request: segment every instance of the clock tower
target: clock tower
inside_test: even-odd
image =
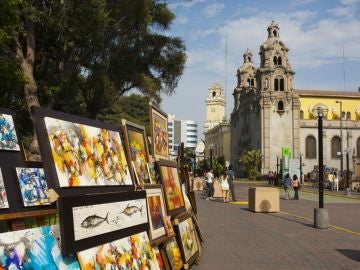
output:
[[[206,99],[206,120],[204,124],[204,132],[205,132],[219,124],[226,118],[225,115],[226,102],[223,89],[218,83],[214,83],[213,85],[209,87],[208,92],[209,90],[208,96]]]

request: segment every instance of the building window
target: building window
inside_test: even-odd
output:
[[[351,114],[352,113],[348,112],[346,114],[346,120],[351,120]]]
[[[342,152],[340,151],[341,149],[341,142],[340,137],[336,137],[338,136],[331,138],[331,158],[333,159],[337,159],[339,158],[338,153],[338,152]]]
[[[345,117],[346,115],[344,111],[343,110],[341,114],[342,120],[346,120]]]
[[[214,90],[212,93],[212,97],[215,97],[216,96],[216,92]]]
[[[316,140],[314,136],[307,136],[305,142],[306,146],[305,153],[305,157],[308,159],[316,159]]]
[[[279,101],[278,104],[278,111],[284,111],[284,105],[283,101]]]
[[[276,78],[275,77],[274,86],[275,91],[284,91],[284,79],[280,77]]]
[[[304,119],[304,114],[303,110],[300,110],[300,119]]]
[[[356,144],[357,156],[359,159],[360,157],[360,136],[357,140]]]
[[[274,56],[273,61],[274,65],[278,66],[276,65],[282,65],[282,60],[281,56]]]
[[[247,80],[247,84],[249,87],[253,87],[254,85],[254,79],[252,78],[248,78]]]

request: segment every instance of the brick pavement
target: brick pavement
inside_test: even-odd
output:
[[[331,198],[325,197],[325,208],[329,209],[330,224],[334,226],[327,229],[317,229],[313,227],[313,214],[314,208],[318,207],[318,202],[314,198],[319,195],[312,193],[312,188],[304,188],[300,195],[300,201],[288,200],[280,200],[280,212],[267,214],[249,212],[246,205],[225,204],[219,201],[207,201],[202,198],[201,193],[197,194],[198,216],[198,221],[205,237],[205,241],[199,264],[193,266],[191,270],[205,270],[220,269],[224,270],[243,269],[360,269],[360,203],[346,203],[347,198],[340,198],[334,203]],[[249,184],[236,183],[237,196],[239,201],[247,201],[247,195]]]

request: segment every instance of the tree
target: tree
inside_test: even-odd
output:
[[[255,178],[260,175],[260,169],[262,157],[261,152],[258,150],[245,150],[243,154],[241,155],[239,159],[240,163],[244,166],[248,176],[251,180],[257,179]]]
[[[194,161],[196,156],[195,154],[195,150],[192,148],[188,148],[188,147],[184,149],[184,153],[185,163],[187,164],[188,168],[191,168],[189,169],[194,170],[194,165],[195,167]]]

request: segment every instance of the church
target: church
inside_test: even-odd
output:
[[[294,89],[294,73],[288,57],[289,49],[281,40],[278,24],[273,21],[267,28],[267,38],[260,48],[260,67],[254,67],[252,51],[246,50],[243,55],[243,63],[237,71],[237,84],[233,92],[234,106],[230,118],[230,144],[231,154],[230,161],[233,165],[237,177],[243,177],[245,172],[239,162],[239,158],[245,150],[260,150],[262,155],[261,172],[266,175],[268,171],[276,171],[278,163],[284,148],[289,149],[292,159],[302,159],[302,169],[305,174],[313,170],[314,166],[318,164],[318,121],[314,109],[320,107],[326,111],[323,123],[323,150],[324,164],[335,168],[339,170],[348,168],[359,176],[360,144],[360,93],[355,91],[351,92],[322,90],[310,90]]]

